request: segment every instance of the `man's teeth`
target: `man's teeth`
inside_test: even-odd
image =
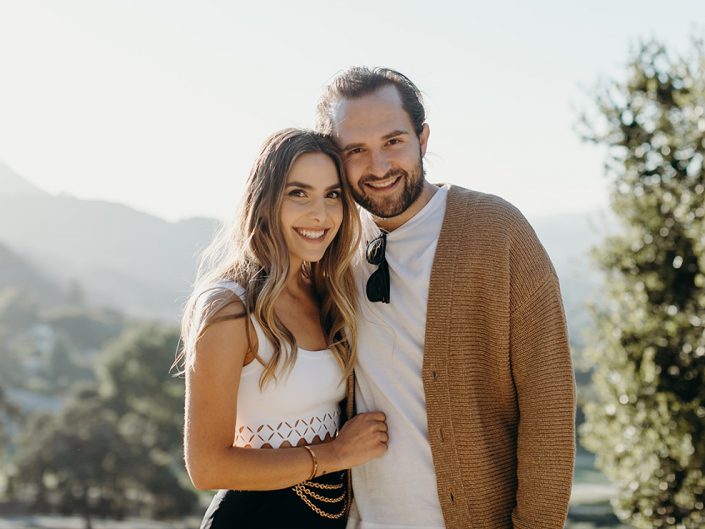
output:
[[[391,178],[380,181],[372,182],[367,182],[367,186],[368,185],[375,188],[382,188],[390,186],[393,183],[399,178],[397,177],[393,177],[395,178]]]
[[[297,232],[306,238],[313,239],[317,239],[321,238],[325,234],[325,230],[313,230],[297,229]]]

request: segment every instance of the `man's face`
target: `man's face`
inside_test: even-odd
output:
[[[342,150],[347,176],[353,196],[358,203],[377,217],[390,218],[401,214],[409,208],[420,195],[424,184],[422,158],[425,153],[429,130],[426,124],[419,138],[416,134],[411,119],[404,109],[397,89],[392,85],[387,85],[368,95],[353,99],[340,99],[334,108],[333,117],[334,138]]]

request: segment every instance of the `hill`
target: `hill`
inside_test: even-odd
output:
[[[177,222],[169,222],[123,205],[94,200],[83,200],[68,196],[51,194],[40,191],[4,166],[0,166],[0,241],[19,252],[33,263],[34,268],[64,287],[77,279],[85,290],[87,301],[93,304],[119,308],[134,316],[174,320],[178,315],[183,298],[188,293],[195,269],[195,256],[208,242],[219,223],[213,219],[195,218]]]
[[[210,240],[219,223],[214,219],[194,218],[177,222],[169,222],[120,204],[49,194],[37,189],[5,165],[0,164],[0,240],[34,263],[34,269],[67,288],[72,281],[78,280],[85,291],[88,303],[118,308],[134,316],[176,320],[194,275],[197,254]],[[530,219],[553,261],[560,277],[573,345],[582,345],[583,329],[588,328],[590,318],[585,306],[602,280],[589,258],[589,250],[617,228],[615,219],[606,212],[589,212],[538,217]]]
[[[6,288],[13,288],[29,293],[35,298],[49,305],[61,302],[65,296],[61,289],[42,273],[30,262],[12,250],[6,245],[0,243],[0,291]]]

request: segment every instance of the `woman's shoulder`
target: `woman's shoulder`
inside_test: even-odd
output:
[[[198,326],[222,317],[233,317],[242,316],[246,313],[244,303],[246,295],[245,289],[235,282],[231,280],[219,280],[219,281],[203,285],[197,288],[197,292],[194,307],[194,314]]]
[[[202,285],[196,289],[197,292],[196,296],[197,306],[203,308],[207,306],[216,306],[224,302],[228,304],[235,304],[242,307],[246,299],[246,290],[240,285],[234,281],[227,279],[220,280]]]
[[[228,296],[234,294],[242,300],[246,297],[246,290],[235,281],[228,279],[220,279],[220,280],[205,284],[198,288],[198,297],[204,297],[207,299]]]
[[[247,317],[244,302],[245,290],[239,285],[232,281],[223,280],[211,284],[202,286],[198,291],[197,301],[195,307],[195,314],[199,329],[199,334],[209,342],[213,343],[228,342],[240,342],[248,334]]]

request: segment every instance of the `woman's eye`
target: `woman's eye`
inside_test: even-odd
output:
[[[296,197],[305,197],[305,193],[303,190],[299,189],[294,189],[288,193],[289,196]]]
[[[341,192],[337,190],[336,190],[328,193],[327,198],[337,199],[341,197]]]

